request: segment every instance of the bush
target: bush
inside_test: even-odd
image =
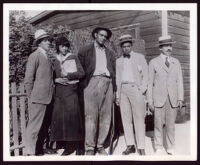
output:
[[[11,11],[10,13],[9,32],[10,30],[9,41],[9,55],[10,67],[9,78],[10,82],[16,82],[17,84],[23,80],[25,75],[26,64],[28,57],[35,49],[35,47],[33,47],[34,33],[36,29],[44,29],[52,38],[52,45],[49,54],[55,54],[55,39],[61,36],[67,37],[71,43],[71,49],[72,53],[77,54],[79,49],[87,44],[91,43],[93,40],[91,34],[94,27],[88,27],[88,28],[72,30],[69,26],[65,25],[59,25],[52,23],[45,25],[38,25],[37,27],[33,27],[28,21],[29,18],[25,17],[25,11]],[[127,33],[134,34],[134,29],[130,27],[125,28],[112,30],[113,34],[111,40],[106,45],[111,48],[115,51],[117,58],[121,54],[118,41],[118,37],[123,34]],[[136,40],[134,46],[134,50],[145,54],[145,45],[143,40]]]
[[[9,72],[9,78],[10,82],[14,82],[18,83],[24,79],[24,75],[26,62],[29,55],[32,51],[33,36],[32,35],[33,28],[27,21],[28,18],[25,17],[25,12],[21,11],[11,11],[9,17],[10,15],[9,24]]]

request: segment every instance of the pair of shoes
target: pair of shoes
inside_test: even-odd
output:
[[[84,155],[84,150],[79,148],[77,148],[76,151],[76,153],[74,154],[79,155]]]
[[[145,150],[143,149],[138,149],[139,156],[140,155],[146,155],[145,152]]]
[[[44,154],[44,152],[42,151],[38,152],[37,151],[35,155],[38,156],[43,156]]]
[[[100,155],[107,155],[109,154],[105,151],[104,147],[99,148],[97,149],[97,153]]]
[[[95,155],[95,152],[93,150],[89,150],[85,152],[85,155]]]
[[[134,145],[130,145],[129,147],[128,145],[126,149],[123,153],[122,151],[122,155],[129,155],[131,153],[135,153],[135,146]]]
[[[162,148],[158,148],[157,150],[156,148],[155,155],[164,155],[164,152]]]
[[[63,153],[62,152],[61,156],[69,155],[73,153],[73,150],[69,149],[65,149]]]
[[[44,149],[44,153],[47,154],[57,154],[57,151],[49,148],[45,148],[47,149]]]
[[[34,156],[34,154],[26,154],[26,156]]]
[[[167,154],[170,155],[175,155],[175,150],[173,149],[167,149]]]

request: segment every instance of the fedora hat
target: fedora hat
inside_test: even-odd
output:
[[[95,33],[97,33],[101,30],[102,30],[106,31],[108,35],[107,38],[109,40],[111,38],[112,34],[111,30],[107,28],[103,27],[97,27],[93,29],[92,33],[92,37],[95,38]]]
[[[34,37],[35,38],[34,45],[36,46],[39,40],[43,39],[44,38],[48,38],[49,36],[43,29],[39,29],[35,32]]]
[[[158,46],[172,44],[177,42],[175,41],[173,41],[170,35],[166,35],[168,36],[163,36],[159,37],[158,42]]]
[[[134,40],[132,36],[133,35],[127,34],[125,34],[123,35],[118,38],[120,45],[126,42],[130,42],[133,43],[133,39]]]

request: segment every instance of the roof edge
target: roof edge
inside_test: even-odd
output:
[[[28,22],[31,24],[33,24],[46,16],[54,12],[56,10],[46,10],[48,11],[44,11],[29,19]]]

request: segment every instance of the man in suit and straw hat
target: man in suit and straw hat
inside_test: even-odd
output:
[[[148,67],[144,55],[137,53],[133,51],[133,44],[134,40],[130,34],[124,34],[119,39],[120,47],[121,45],[123,55],[117,60],[116,65],[116,80],[117,86],[116,101],[117,105],[120,105],[121,114],[124,131],[124,134],[127,147],[125,151],[121,154],[128,155],[135,152],[137,147],[139,155],[145,155],[145,120],[144,122],[146,112],[145,107],[145,93],[147,89],[148,77]]]
[[[101,155],[107,155],[103,145],[109,132],[111,121],[111,112],[112,106],[114,99],[114,92],[116,88],[115,81],[115,56],[113,52],[105,46],[105,42],[109,40],[113,33],[107,28],[103,27],[96,27],[92,32],[92,36],[95,42],[91,44],[80,49],[78,55],[80,61],[85,72],[85,76],[80,80],[80,85],[83,90],[85,119],[85,155],[95,155],[96,152]]]
[[[35,32],[35,39],[34,44],[39,48],[35,51],[29,56],[26,69],[25,78],[25,84],[27,93],[29,100],[29,118],[28,123],[25,134],[26,139],[25,140],[25,149],[26,155],[40,155],[44,154],[43,149],[43,143],[41,139],[45,140],[43,136],[47,136],[43,133],[48,132],[44,128],[48,129],[46,121],[52,120],[47,118],[49,114],[46,110],[51,102],[53,93],[53,70],[49,60],[47,56],[47,52],[49,49],[50,42],[49,41],[49,36],[44,30],[40,29]],[[42,131],[39,130],[43,129]]]
[[[156,150],[156,154],[163,154],[163,126],[165,123],[166,131],[166,135],[167,153],[171,155],[175,154],[175,122],[177,111],[177,107],[182,107],[183,97],[184,97],[183,82],[182,72],[180,62],[176,58],[172,57],[172,44],[176,42],[172,40],[171,36],[168,35],[166,36],[159,37],[159,43],[158,43],[161,54],[157,57],[151,60],[149,64],[149,71],[148,96],[148,102],[150,110],[154,111],[154,141]]]

